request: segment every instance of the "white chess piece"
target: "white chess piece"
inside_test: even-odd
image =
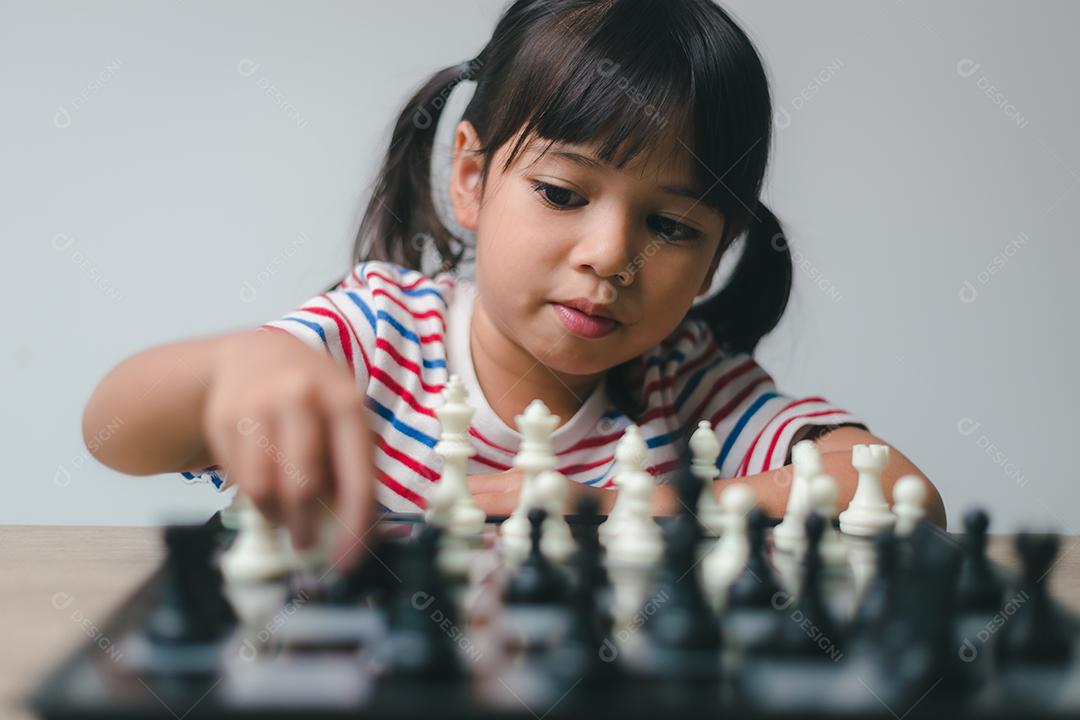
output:
[[[651,566],[659,560],[663,550],[661,529],[652,516],[651,500],[655,490],[655,482],[649,473],[643,470],[629,473],[624,477],[620,497],[625,506],[618,520],[614,535],[607,544],[608,556],[612,563],[637,566]]]
[[[832,523],[836,517],[838,489],[834,478],[826,474],[819,474],[810,481],[810,496],[812,510],[823,518],[825,525],[819,545],[819,554],[827,571],[833,572],[842,567],[846,570],[848,558],[847,550],[842,538]]]
[[[875,535],[880,531],[893,525],[896,521],[896,517],[890,510],[882,489],[881,475],[888,463],[889,449],[887,445],[869,445],[857,444],[852,447],[852,464],[859,474],[855,493],[846,510],[839,515],[840,527],[845,534],[867,537]]]
[[[439,484],[445,486],[452,501],[449,511],[449,524],[445,531],[464,537],[479,537],[483,532],[486,515],[474,502],[467,483],[467,462],[477,452],[468,438],[468,427],[475,410],[466,404],[467,392],[457,374],[451,374],[443,391],[444,402],[435,412],[441,424],[440,438],[434,449],[443,460],[443,467]],[[430,513],[426,517],[430,522]]]
[[[538,505],[545,510],[546,516],[542,527],[541,550],[545,557],[558,562],[564,561],[574,552],[575,546],[570,528],[565,517],[565,507],[567,495],[567,479],[563,474],[553,470],[543,471],[537,478],[535,488]]]
[[[781,551],[798,554],[805,543],[805,522],[810,507],[809,486],[811,479],[822,472],[820,453],[812,440],[803,440],[792,447],[792,481],[784,517],[774,530],[774,544]]]
[[[689,441],[692,458],[691,463],[691,473],[702,482],[702,489],[697,510],[698,519],[707,535],[717,537],[724,531],[724,513],[714,493],[713,485],[720,472],[716,464],[721,447],[709,422],[701,420]]]
[[[632,424],[627,427],[616,446],[615,454],[616,468],[613,480],[617,491],[616,501],[609,515],[598,527],[599,539],[606,546],[613,538],[626,504],[623,495],[624,479],[635,473],[644,471],[648,448],[637,425]]]
[[[290,564],[280,536],[246,496],[240,500],[237,510],[239,525],[238,533],[232,544],[221,557],[221,570],[226,580],[231,583],[245,583],[267,581],[283,577],[288,574]]]
[[[290,542],[286,543],[286,550],[289,563],[294,571],[319,576],[323,575],[330,567],[329,557],[339,526],[339,522],[325,506],[318,514],[315,530],[315,541],[310,547],[304,550],[299,550]]]
[[[736,483],[725,488],[720,497],[720,505],[724,515],[724,527],[723,534],[710,550],[703,561],[702,570],[703,583],[706,593],[715,607],[719,608],[725,600],[728,587],[745,566],[748,559],[750,550],[747,538],[747,516],[755,505],[755,498],[752,490],[745,483]]]
[[[428,522],[441,530],[437,561],[438,569],[450,578],[467,578],[473,555],[469,552],[466,539],[462,536],[449,531],[452,520],[452,511],[454,504],[453,490],[439,483],[427,499],[428,506],[426,516]]]
[[[897,480],[893,488],[893,494],[894,500],[893,511],[896,516],[895,534],[899,537],[903,537],[911,534],[925,515],[926,485],[922,479],[914,475],[905,475]]]
[[[523,437],[520,449],[514,460],[514,467],[522,469],[522,482],[517,505],[509,518],[503,522],[500,528],[503,552],[508,559],[522,559],[527,556],[530,546],[530,527],[527,516],[529,510],[538,505],[535,496],[535,485],[537,477],[544,471],[555,469],[556,459],[552,450],[551,435],[558,424],[560,418],[552,414],[541,400],[536,399],[529,404],[524,413],[515,417],[515,421]]]

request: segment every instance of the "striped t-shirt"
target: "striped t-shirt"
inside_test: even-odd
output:
[[[372,261],[359,264],[335,289],[317,296],[281,319],[264,324],[261,329],[286,332],[348,366],[365,395],[375,442],[376,499],[390,511],[414,511],[424,507],[424,498],[439,479],[441,460],[434,450],[441,430],[435,412],[450,373],[459,375],[468,393],[467,403],[476,409],[468,432],[477,452],[468,463],[469,475],[510,470],[522,436],[491,410],[480,388],[471,362],[469,325],[476,290],[471,282],[444,273],[433,277],[389,263]],[[783,466],[791,439],[804,426],[862,422],[821,397],[794,397],[780,393],[768,373],[748,354],[724,354],[703,321],[687,317],[666,340],[639,358],[645,411],[635,420],[650,450],[646,468],[661,483],[673,478],[688,437],[702,418],[711,422],[721,449],[717,463],[721,478],[738,478]],[[560,471],[573,481],[599,487],[612,487],[615,446],[632,420],[613,405],[602,381],[570,419],[556,429],[551,440]],[[227,470],[216,466],[184,475],[190,481],[205,480],[220,488],[228,485]]]

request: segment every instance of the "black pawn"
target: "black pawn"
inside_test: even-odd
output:
[[[446,631],[446,625],[457,627],[452,600],[447,595],[436,565],[439,529],[429,525],[423,525],[415,541],[406,546],[399,568],[401,572],[400,590],[392,608],[388,660],[393,675],[439,681],[450,681],[461,674],[461,666],[451,634]]]
[[[758,508],[753,508],[747,517],[747,533],[749,552],[747,564],[736,577],[728,589],[727,608],[770,608],[781,589],[766,555],[765,535],[768,524],[768,517]]]
[[[995,612],[1000,609],[1004,591],[1003,584],[997,576],[986,555],[987,533],[989,518],[983,510],[973,510],[964,517],[964,524],[966,532],[963,541],[965,552],[957,587],[957,605],[960,610]]]
[[[820,543],[827,521],[816,513],[810,513],[805,524],[806,547],[802,563],[802,571],[799,592],[793,606],[782,608],[785,615],[778,620],[779,634],[777,648],[787,652],[828,659],[841,655],[841,640],[839,630],[823,600],[822,575],[822,561],[820,555]]]
[[[529,555],[507,587],[505,598],[507,603],[516,604],[561,604],[567,597],[567,582],[560,572],[543,554],[541,550],[542,526],[547,514],[542,508],[533,508],[528,513],[531,545]]]
[[[720,646],[720,631],[718,622],[704,596],[696,568],[696,549],[701,537],[701,528],[696,519],[688,515],[679,515],[668,525],[666,536],[665,556],[655,591],[651,597],[658,608],[648,620],[648,627],[652,640],[658,645],[669,649],[690,650],[712,650]]]
[[[149,639],[158,643],[172,644],[213,642],[222,638],[236,623],[236,615],[224,593],[222,576],[212,560],[214,545],[214,528],[206,525],[170,525],[164,529],[164,540],[167,552],[163,581],[157,602],[147,621],[145,632]]]
[[[618,675],[617,650],[611,638],[612,620],[599,601],[599,596],[604,587],[606,575],[602,560],[602,548],[595,532],[600,520],[596,498],[586,495],[577,504],[577,515],[584,532],[580,540],[576,561],[578,577],[571,599],[572,618],[570,628],[563,638],[557,651],[556,671],[575,682],[579,680],[587,686],[599,685],[612,680]]]
[[[1003,614],[1011,608],[1014,612],[1005,622],[999,648],[999,655],[1005,661],[1024,661],[1034,663],[1062,663],[1068,660],[1075,635],[1050,597],[1047,589],[1048,577],[1059,548],[1058,536],[1022,533],[1016,537],[1016,547],[1022,563],[1021,578],[1016,593],[1007,599],[1001,610]]]

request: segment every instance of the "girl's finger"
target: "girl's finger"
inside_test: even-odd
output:
[[[366,549],[364,538],[373,519],[373,488],[372,437],[364,417],[363,401],[358,399],[333,413],[329,430],[331,439],[331,463],[336,502],[335,514],[340,526],[332,560],[336,566],[339,562],[344,569],[352,566]]]
[[[269,438],[274,431],[272,416],[264,416],[265,420],[252,417],[244,417],[238,420],[233,438],[234,450],[229,456],[235,458],[234,466],[230,468],[230,474],[234,474],[239,492],[247,496],[262,515],[273,525],[278,525],[282,522],[281,507],[276,490],[273,469],[268,452]]]
[[[282,499],[284,520],[289,530],[294,547],[302,550],[313,545],[320,506],[317,501],[326,483],[324,475],[326,460],[322,415],[310,401],[290,403],[283,408],[278,419],[278,447],[274,453],[278,491]]]

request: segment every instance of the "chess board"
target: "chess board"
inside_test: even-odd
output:
[[[215,517],[205,525],[168,528],[169,561],[126,600],[96,638],[54,669],[29,700],[44,718],[422,718],[701,717],[940,717],[1080,717],[1080,666],[1076,662],[1077,620],[1046,596],[1044,580],[1053,563],[1053,539],[1025,535],[1026,570],[1015,577],[990,566],[995,596],[959,598],[973,571],[958,539],[923,522],[911,538],[886,546],[847,537],[851,558],[862,558],[876,570],[857,591],[858,573],[776,553],[763,526],[762,544],[719,607],[703,606],[697,573],[711,539],[697,537],[694,553],[670,552],[663,562],[647,569],[601,564],[603,578],[573,562],[555,567],[569,592],[558,600],[517,602],[514,595],[537,580],[526,565],[503,562],[492,517],[462,582],[434,576],[425,557],[435,547],[418,516],[386,515],[367,541],[373,553],[359,571],[341,576],[311,577],[220,588],[228,603],[199,606],[202,584],[221,581],[212,565],[235,536]],[[568,516],[576,541],[596,532],[590,520]],[[184,602],[204,608],[203,616],[184,618],[176,610]],[[677,521],[665,521],[670,550]],[[195,556],[210,550],[205,568]]]

